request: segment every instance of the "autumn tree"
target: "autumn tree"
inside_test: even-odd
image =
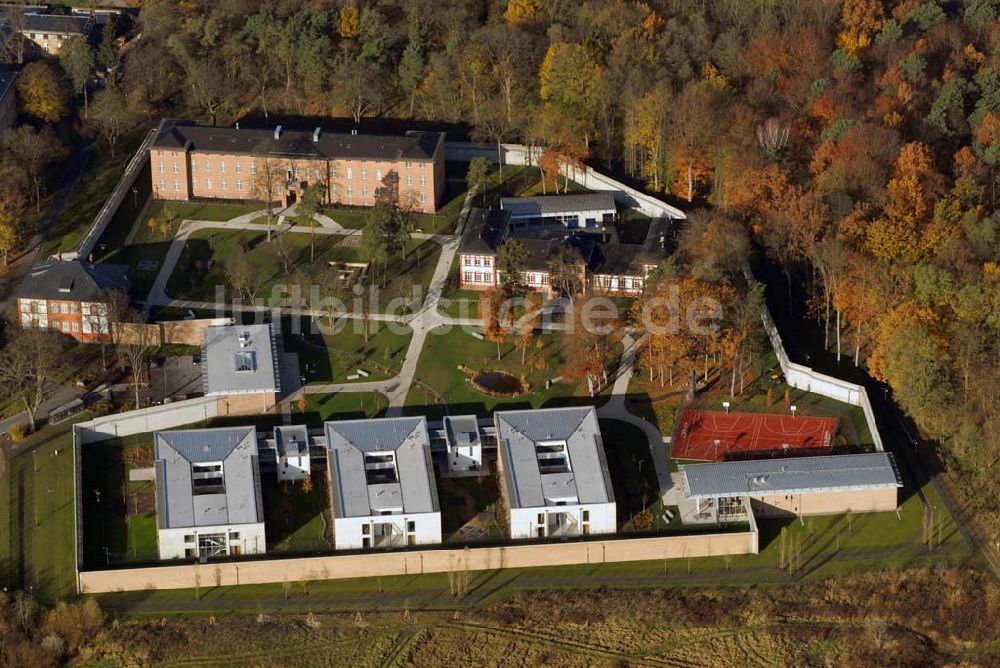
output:
[[[47,61],[41,60],[27,64],[17,78],[17,92],[25,113],[43,123],[55,124],[69,113],[69,101],[67,92],[63,86],[60,74],[54,65]]]
[[[110,153],[114,156],[118,142],[124,132],[130,128],[137,118],[136,110],[127,98],[121,88],[112,84],[94,95],[94,105],[88,123],[92,130],[102,138],[108,146]]]
[[[265,154],[262,156],[254,158],[254,164],[250,183],[252,195],[265,207],[267,223],[267,240],[271,241],[274,216],[274,203],[280,199],[282,190],[284,186],[284,167],[275,157]]]
[[[484,334],[487,339],[496,343],[497,349],[497,361],[501,361],[501,345],[506,339],[510,332],[509,324],[506,320],[504,307],[505,297],[501,289],[494,287],[482,293],[480,300],[480,312],[485,323]]]

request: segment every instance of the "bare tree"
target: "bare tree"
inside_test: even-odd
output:
[[[123,290],[108,289],[103,291],[99,300],[91,304],[82,314],[84,329],[88,329],[98,335],[97,339],[100,347],[102,360],[102,367],[106,372],[108,368],[107,357],[108,347],[118,346],[121,329],[115,325],[121,322],[129,308],[127,293]]]
[[[282,167],[277,160],[266,154],[256,161],[251,186],[254,197],[262,202],[267,212],[267,241],[271,240],[272,229],[274,214],[274,204],[278,197],[283,184],[282,177]]]
[[[134,391],[135,407],[140,406],[139,387],[142,380],[143,373],[154,350],[159,347],[160,342],[152,327],[147,324],[141,313],[131,309],[121,321],[126,327],[117,346],[121,365],[129,367]]]
[[[264,281],[264,277],[245,252],[234,254],[225,261],[223,268],[226,279],[232,289],[237,291],[241,298],[248,303],[253,303]]]
[[[0,353],[0,387],[5,395],[14,397],[23,404],[28,414],[30,429],[36,431],[36,413],[39,407],[51,394],[55,370],[60,367],[62,346],[57,334],[50,332],[22,331]]]

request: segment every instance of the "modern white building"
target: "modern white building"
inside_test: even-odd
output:
[[[223,397],[246,412],[259,405],[259,412],[263,412],[274,406],[276,393],[280,390],[277,344],[271,324],[240,325],[234,324],[205,327],[202,334],[202,376],[205,395]]]
[[[482,440],[478,424],[478,418],[474,415],[465,415],[461,416],[445,416],[443,423],[447,448],[448,470],[453,473],[479,471],[482,467]]]
[[[266,552],[266,543],[256,434],[253,426],[154,432],[154,447],[159,559],[202,558],[241,554],[257,554]]]
[[[277,477],[279,481],[300,481],[308,477],[311,472],[311,463],[307,427],[303,425],[275,426],[274,433],[276,455]]]
[[[391,548],[441,543],[441,517],[430,451],[427,425],[424,416],[326,422],[325,427],[335,549]]]
[[[579,193],[556,195],[507,198],[501,198],[500,208],[510,212],[510,220],[512,228],[529,227],[544,225],[560,225],[567,228],[596,232],[604,232],[615,220],[616,208],[613,196],[607,192],[600,193]]]
[[[884,452],[747,460],[679,465],[686,498],[696,502],[698,514],[718,516],[719,521],[744,520],[749,508],[759,518],[888,511],[896,510],[898,503],[898,489],[902,484],[896,464],[891,454]]]
[[[613,533],[617,530],[616,507],[596,412],[592,406],[497,412],[494,416],[498,440],[499,464],[503,472],[503,492],[509,511],[509,530],[511,539],[568,537]]]

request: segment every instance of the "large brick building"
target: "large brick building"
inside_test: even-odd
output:
[[[324,133],[320,127],[310,131],[284,129],[280,125],[272,129],[200,126],[188,121],[162,120],[150,150],[152,187],[156,198],[175,200],[203,199],[262,200],[269,197],[285,206],[295,203],[307,186],[320,185],[324,191],[323,202],[352,206],[371,206],[379,199],[408,205],[424,212],[434,212],[440,204],[445,188],[443,133],[412,131],[396,136]]]
[[[22,328],[46,329],[56,331],[82,342],[93,342],[110,338],[108,299],[113,291],[128,292],[127,265],[98,264],[76,260],[49,259],[33,267],[16,290],[18,318]]]

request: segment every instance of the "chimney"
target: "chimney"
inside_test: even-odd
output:
[[[314,130],[312,140],[314,143],[318,142],[320,135],[321,131],[321,127],[316,127]]]
[[[279,139],[282,131],[282,125],[277,125],[274,132],[274,139],[277,140]]]

